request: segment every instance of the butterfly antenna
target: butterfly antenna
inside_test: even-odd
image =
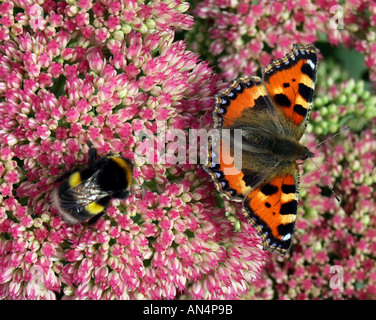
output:
[[[341,201],[341,200],[338,196],[334,191],[333,187],[332,186],[328,181],[326,178],[326,177],[315,162],[312,158],[309,158],[319,172],[322,178],[322,180],[329,188],[332,193],[335,197],[338,203],[342,202]]]
[[[312,158],[310,158],[311,162],[315,165],[316,169],[318,170],[322,178],[322,181],[328,186],[332,193],[335,197],[339,204],[341,201],[341,200],[336,194],[333,189],[332,185],[327,181],[326,177],[315,162]],[[349,130],[351,126],[347,126],[337,133],[331,136],[319,143],[314,146],[315,147],[317,147],[326,142],[341,134],[345,131]]]
[[[332,136],[331,136],[319,143],[314,146],[315,147],[319,146],[324,143],[343,133],[345,131],[349,130],[350,128],[350,126],[347,126],[340,131]]]

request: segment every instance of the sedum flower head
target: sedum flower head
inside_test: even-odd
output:
[[[189,32],[188,39],[192,42],[191,47],[206,56],[222,71],[225,78],[229,81],[244,75],[254,75],[259,70],[264,68],[272,60],[280,58],[291,48],[294,43],[313,43],[321,40],[329,43],[334,46],[341,44],[350,48],[354,48],[365,55],[365,65],[369,68],[371,82],[375,83],[376,77],[376,2],[367,0],[334,2],[336,1],[307,0],[271,1],[264,0],[258,1],[236,1],[206,0],[193,2],[193,13],[196,18],[197,22],[193,30]]]
[[[1,25],[0,38],[0,298],[5,299],[53,299],[60,297],[75,299],[173,299],[181,296],[198,299],[237,298],[248,290],[248,284],[258,278],[265,259],[257,233],[242,218],[237,229],[224,214],[224,209],[217,206],[212,183],[199,165],[174,162],[180,149],[171,129],[181,129],[186,136],[186,129],[210,126],[208,111],[212,109],[220,78],[180,41],[174,41],[175,29],[191,29],[193,18],[184,13],[189,7],[184,1],[93,1],[89,0],[58,2],[46,0],[37,3],[30,1],[14,1],[0,4]],[[54,179],[68,170],[87,163],[88,146],[85,141],[89,138],[102,156],[110,152],[130,158],[135,164],[132,194],[126,201],[113,200],[104,217],[78,239],[84,227],[80,224],[72,226],[65,222],[51,203],[51,191],[55,188]],[[234,215],[241,210],[233,207]]]

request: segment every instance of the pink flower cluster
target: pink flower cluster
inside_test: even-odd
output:
[[[333,46],[342,46],[356,50],[364,55],[364,62],[369,71],[369,78],[365,81],[354,81],[339,68],[335,69],[324,57],[320,58],[314,106],[309,127],[317,136],[311,136],[311,146],[320,141],[323,135],[338,132],[345,123],[351,124],[352,133],[346,133],[321,147],[320,152],[313,150],[321,156],[316,160],[342,200],[341,204],[337,204],[329,189],[323,186],[319,172],[309,161],[305,163],[306,172],[301,179],[299,211],[292,253],[282,259],[271,254],[267,270],[262,280],[257,281],[246,297],[250,298],[279,299],[375,299],[376,288],[375,247],[376,224],[375,219],[376,173],[374,169],[376,144],[375,130],[375,97],[367,87],[369,80],[372,87],[376,87],[376,2],[363,0],[349,1],[296,0],[284,1],[238,1],[206,0],[194,2],[193,14],[198,18],[195,27],[188,36],[192,41],[191,48],[204,54],[216,64],[228,81],[246,75],[255,75],[274,59],[280,58],[289,51],[294,43],[327,43]]]
[[[341,198],[341,204],[337,203],[333,197],[322,186],[320,174],[315,168],[310,168],[302,178],[301,188],[302,204],[303,208],[297,222],[293,249],[287,258],[282,259],[273,257],[268,264],[267,271],[262,280],[255,282],[253,298],[304,299],[376,299],[376,293],[376,177],[376,172],[374,164],[376,160],[376,130],[367,129],[359,135],[350,132],[345,134],[341,143],[333,143],[329,142],[321,146],[317,153],[320,166],[326,176],[330,178]],[[316,138],[311,136],[311,145]]]
[[[174,41],[175,30],[192,28],[193,18],[185,13],[189,6],[181,0],[125,1],[90,0],[68,1],[43,1],[14,0],[0,5],[0,299],[54,299],[58,296],[76,299],[171,299],[182,296],[198,299],[237,298],[248,290],[248,284],[257,278],[264,264],[265,256],[256,233],[243,219],[236,231],[222,209],[217,207],[212,183],[199,165],[147,163],[147,156],[158,158],[160,149],[151,148],[154,138],[141,135],[146,131],[156,135],[162,123],[167,130],[197,128],[210,124],[206,113],[213,108],[214,98],[220,78],[180,41]],[[110,152],[130,158],[135,164],[132,194],[126,201],[113,201],[106,214],[94,227],[86,230],[78,243],[83,225],[72,226],[63,221],[51,202],[54,179],[69,169],[86,164],[88,148],[85,142],[89,137],[101,156]],[[169,141],[167,148],[175,146],[176,141]]]
[[[194,16],[202,20],[196,28],[200,34],[209,34],[209,36],[192,36],[192,47],[204,52],[208,52],[208,56],[212,56],[222,71],[227,80],[232,80],[241,75],[252,75],[256,73],[261,65],[263,69],[270,61],[281,57],[291,48],[293,43],[312,43],[324,37],[332,45],[336,46],[340,44],[357,50],[365,54],[365,64],[370,70],[370,78],[376,84],[376,2],[367,0],[345,1],[309,0],[270,1],[264,0],[255,2],[243,1],[206,0],[204,1],[195,1]]]

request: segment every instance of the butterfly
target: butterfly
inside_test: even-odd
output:
[[[288,252],[291,246],[297,213],[300,177],[297,164],[315,155],[299,142],[306,129],[313,101],[318,59],[315,45],[294,44],[291,52],[280,59],[273,61],[265,68],[262,78],[255,76],[247,76],[233,81],[230,87],[217,95],[213,117],[214,127],[220,134],[210,136],[206,163],[204,167],[212,178],[218,191],[227,199],[242,202],[242,209],[249,222],[255,227],[261,237],[264,249],[282,256]]]

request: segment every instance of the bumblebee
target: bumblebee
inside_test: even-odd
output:
[[[93,146],[91,142],[87,141],[89,148],[89,158],[88,167],[81,169],[77,169],[67,172],[60,177],[54,182],[62,182],[58,188],[53,191],[53,199],[55,205],[64,219],[71,224],[76,224],[82,222],[87,222],[87,225],[92,225],[104,214],[111,199],[126,199],[129,195],[129,191],[133,173],[133,166],[130,160],[125,158],[109,155],[97,158],[97,150]]]

